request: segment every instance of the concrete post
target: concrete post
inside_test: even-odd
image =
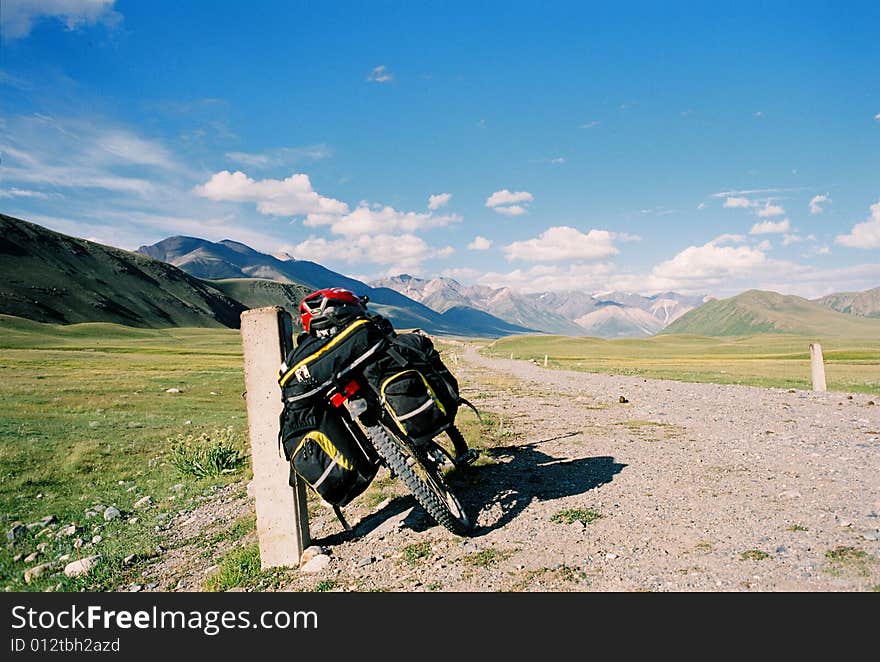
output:
[[[813,391],[826,391],[826,383],[823,357],[821,345],[818,343],[811,343],[810,347],[811,362],[812,382]]]
[[[544,367],[546,368],[548,365],[548,356],[549,355],[545,354],[544,359]]]
[[[292,346],[292,323],[290,315],[281,307],[272,306],[244,311],[241,315],[241,333],[244,358],[244,374],[258,536],[262,569],[297,566],[304,548],[310,544],[307,504],[304,482],[297,480],[295,488],[289,485],[290,470],[278,442],[279,418],[282,408],[281,392],[277,381],[281,363]]]

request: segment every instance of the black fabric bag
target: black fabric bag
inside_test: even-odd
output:
[[[335,506],[344,506],[366,489],[378,471],[378,457],[363,432],[344,408],[333,407],[327,400],[328,387],[334,383],[340,372],[366,363],[382,349],[387,342],[384,332],[369,319],[357,319],[333,336],[324,339],[302,333],[298,340],[297,347],[289,353],[278,375],[284,404],[280,419],[280,443],[291,466],[291,482],[296,473],[327,502]]]
[[[279,383],[283,389],[289,385],[297,382],[311,385],[315,387],[330,384],[342,370],[348,368],[353,369],[365,364],[380,351],[386,342],[386,335],[379,325],[366,317],[354,321],[330,338],[319,338],[306,334],[301,334],[297,346],[289,353],[281,367]]]
[[[364,491],[374,478],[379,468],[378,457],[362,431],[351,419],[346,409],[334,407],[325,400],[326,393],[322,388],[319,394],[311,394],[308,386],[297,383],[285,389],[287,397],[281,416],[280,440],[291,469],[291,485],[296,473],[327,503],[337,506],[344,506]]]
[[[444,364],[430,338],[416,333],[401,333],[391,339],[380,358],[367,367],[365,373],[372,387],[378,394],[383,404],[402,432],[417,443],[425,442],[435,437],[454,423],[461,399],[457,380]]]

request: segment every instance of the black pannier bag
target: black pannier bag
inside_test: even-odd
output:
[[[381,357],[366,368],[365,373],[371,385],[402,433],[417,443],[423,443],[434,438],[454,423],[461,399],[457,380],[444,364],[431,339],[418,333],[402,333],[390,340]]]
[[[320,338],[306,334],[301,334],[297,346],[287,356],[281,367],[279,382],[282,389],[295,382],[312,385],[315,389],[332,383],[337,374],[345,368],[356,368],[369,362],[386,345],[386,334],[373,320],[362,318],[354,321],[330,338]]]
[[[322,339],[304,334],[300,336],[297,347],[289,353],[281,367],[279,379],[284,405],[280,419],[280,442],[291,467],[291,483],[294,471],[327,502],[335,506],[344,506],[366,489],[378,471],[378,458],[360,428],[349,416],[346,409],[333,407],[327,400],[327,389],[341,370],[365,363],[382,349],[386,342],[384,334],[371,320],[359,319],[354,321],[333,337]]]
[[[316,405],[304,419],[295,413],[302,409],[291,409],[290,424],[282,428],[282,439],[286,455],[290,463],[292,484],[295,472],[326,502],[335,506],[345,506],[366,489],[375,477],[379,467],[376,456],[360,428],[341,409]],[[314,427],[302,430],[303,421],[315,421]]]

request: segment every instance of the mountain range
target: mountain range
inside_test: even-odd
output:
[[[607,338],[652,336],[685,313],[703,303],[707,297],[667,292],[650,296],[619,292],[591,293],[579,291],[532,293],[520,293],[506,287],[465,286],[450,278],[422,279],[405,274],[371,282],[371,286],[393,289],[439,312],[443,312],[454,306],[467,306],[484,311],[508,322],[536,329],[546,333],[565,335],[585,335]]]
[[[754,289],[724,300],[667,292],[651,296],[619,292],[590,293],[581,291],[529,293],[485,286],[466,286],[448,278],[421,279],[407,274],[365,283],[312,262],[268,255],[235,241],[212,242],[192,237],[172,237],[131,252],[55,232],[44,227],[0,214],[0,314],[63,324],[97,321],[144,327],[211,326],[237,327],[242,310],[276,304],[294,312],[305,293],[325,287],[344,287],[370,297],[370,308],[390,318],[397,328],[421,328],[434,334],[485,337],[538,333],[616,338],[642,337],[659,333],[725,336],[782,333],[836,337],[880,337],[880,287],[862,292],[842,292],[812,300]]]

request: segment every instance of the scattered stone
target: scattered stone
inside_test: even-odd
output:
[[[875,541],[880,540],[880,534],[863,534],[863,539],[870,541]]]
[[[325,554],[325,550],[321,546],[315,545],[311,545],[304,550],[301,556],[300,561],[300,566],[306,563],[316,556],[323,554]]]
[[[13,544],[27,534],[28,530],[21,522],[16,522],[10,529],[7,533],[7,542]]]
[[[779,498],[790,499],[801,498],[801,493],[797,490],[786,490],[779,494]]]
[[[139,509],[147,507],[152,505],[153,501],[151,496],[144,496],[136,501],[133,505],[133,509]]]
[[[186,420],[185,422],[184,420],[184,425],[191,425],[192,423],[192,421],[190,420]]]
[[[94,535],[91,540],[92,544],[96,544],[100,543],[103,539],[101,535]]]
[[[128,565],[132,564],[135,560],[136,559],[136,555],[135,554],[131,554],[123,558],[123,565]]]
[[[318,554],[301,566],[301,572],[308,573],[315,573],[323,571],[330,565],[331,559],[327,554]]]
[[[109,521],[117,519],[121,517],[121,513],[119,509],[114,506],[109,506],[104,510],[103,517],[104,521]]]
[[[251,481],[249,481],[246,487],[246,493],[249,498],[254,498],[255,493],[254,482],[252,479]]]
[[[134,485],[132,485],[126,489],[126,492],[129,493],[137,491],[139,489],[138,486]]]
[[[164,392],[174,394],[181,393],[181,390],[177,388],[171,387],[173,388],[169,388]]]
[[[70,559],[71,555],[70,553],[64,553],[66,554],[59,555],[57,560],[61,562],[66,562]]]
[[[65,527],[64,527],[57,532],[56,537],[57,538],[64,536],[74,536],[77,532],[77,528],[76,524],[71,524]]]
[[[64,571],[65,576],[70,577],[74,577],[86,574],[96,567],[100,559],[100,555],[94,555],[77,560],[70,563],[65,566]]]
[[[128,587],[128,591],[131,592],[139,592],[143,589],[142,585],[138,584],[133,584]]]
[[[622,403],[628,403],[629,401],[625,396],[621,395],[620,397],[619,395],[619,402]]]
[[[36,551],[29,554],[23,559],[25,563],[31,563],[35,561],[39,556],[40,552]]]
[[[82,538],[78,538],[74,541],[73,545],[75,549],[79,549],[80,548],[85,544],[85,540]]]
[[[32,567],[24,572],[24,579],[25,583],[30,584],[33,580],[38,578],[51,569],[52,565],[50,562]]]
[[[146,588],[147,590],[151,590],[155,588],[159,585],[158,582],[154,582],[147,583]]]
[[[132,518],[128,518],[127,523],[130,524],[136,524],[138,521],[138,517],[130,517]]]
[[[178,483],[171,487],[172,491],[178,492],[184,489],[184,487],[185,487],[183,483]]]
[[[358,562],[358,567],[365,567],[375,562],[375,558],[371,556],[365,558]]]
[[[618,555],[614,553],[606,553],[605,556],[606,560],[613,560],[619,557],[618,556]]]
[[[36,549],[41,552],[45,552],[45,551],[48,547],[48,543],[46,542],[42,542],[38,544]]]
[[[17,563],[17,562],[21,561],[24,556],[24,554],[22,553],[17,553],[13,558],[13,562]]]

